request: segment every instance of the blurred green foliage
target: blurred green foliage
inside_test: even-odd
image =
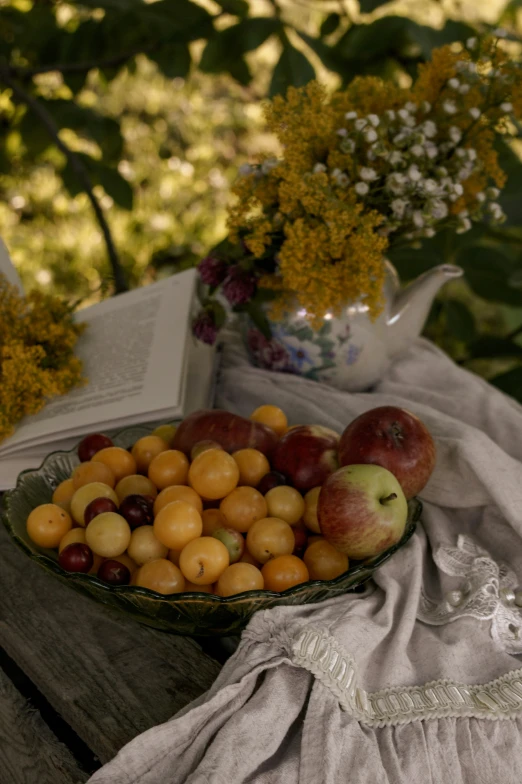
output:
[[[377,0],[88,0],[79,3],[45,0],[0,0],[0,228],[26,286],[49,287],[72,298],[93,301],[114,291],[114,271],[121,267],[130,286],[192,265],[224,235],[228,190],[240,164],[261,152],[278,151],[263,129],[261,100],[318,76],[333,87],[349,82],[356,74],[371,73],[406,86],[434,47],[486,33],[501,23],[508,31],[514,51],[518,50],[522,11],[520,0],[402,0],[388,3]],[[501,201],[509,220],[499,231],[478,227],[466,235],[443,234],[416,247],[395,252],[392,259],[405,281],[443,261],[463,265],[467,276],[446,286],[434,306],[425,332],[457,360],[522,401],[522,165],[518,154],[522,140],[499,149],[509,180]],[[90,191],[107,222],[120,258],[110,261],[86,191]]]

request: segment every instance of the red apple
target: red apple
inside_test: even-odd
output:
[[[218,529],[213,532],[212,536],[222,542],[229,552],[230,564],[236,563],[243,555],[245,548],[245,540],[241,533],[235,530],[235,529],[223,527]]]
[[[318,519],[322,535],[338,550],[351,558],[358,560],[374,556],[387,549],[399,541],[403,534],[407,519],[408,510],[406,498],[398,481],[393,474],[386,469],[375,465],[352,465],[341,468],[327,478],[320,491],[318,502]]]
[[[319,425],[301,425],[291,429],[280,439],[275,448],[272,457],[272,467],[286,476],[290,484],[301,492],[306,492],[314,487],[321,485],[329,475],[338,468],[337,449],[340,436],[334,431]]]
[[[427,428],[417,416],[403,409],[391,406],[383,406],[367,411],[351,422],[342,434],[339,445],[339,461],[341,466],[357,464],[376,464],[388,469],[399,481],[407,499],[417,495],[425,486],[434,468],[436,459],[436,451],[433,439]]]

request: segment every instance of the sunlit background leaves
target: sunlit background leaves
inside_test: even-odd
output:
[[[522,20],[522,0],[408,0],[386,3],[375,0],[179,0],[84,0],[80,3],[22,0],[0,0],[0,232],[8,246],[26,287],[50,288],[75,300],[92,302],[113,292],[113,277],[101,231],[80,181],[40,121],[8,85],[13,80],[51,116],[62,141],[78,155],[88,173],[110,229],[130,287],[194,264],[225,232],[225,209],[238,166],[262,152],[278,150],[263,128],[262,100],[317,76],[334,88],[361,73],[372,73],[408,86],[420,62],[429,57],[433,47],[490,31],[501,25],[507,30],[514,56],[519,55]],[[522,167],[519,156],[522,140],[499,149],[510,180],[501,200],[509,221],[499,230],[477,228],[465,235],[445,234],[394,255],[393,260],[405,281],[443,261],[462,264],[467,276],[446,286],[433,307],[426,333],[463,365],[481,374],[518,399],[522,399]]]

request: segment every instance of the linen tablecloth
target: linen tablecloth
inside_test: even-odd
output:
[[[435,438],[438,453],[436,469],[421,496],[424,506],[421,523],[409,543],[379,570],[363,594],[349,594],[315,605],[277,608],[256,613],[211,690],[168,721],[136,738],[90,779],[91,784],[298,784],[339,784],[345,782],[376,784],[518,784],[522,779],[522,671],[519,656],[522,652],[522,594],[516,591],[522,584],[522,407],[474,375],[462,370],[427,340],[418,339],[372,392],[351,395],[296,376],[266,372],[249,366],[240,348],[232,344],[227,347],[216,405],[246,415],[263,402],[277,404],[288,413],[291,423],[320,423],[341,432],[348,422],[366,409],[389,404],[407,408],[423,419]]]

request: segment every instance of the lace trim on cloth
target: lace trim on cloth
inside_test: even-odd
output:
[[[420,720],[447,718],[476,718],[489,720],[512,719],[522,715],[522,668],[510,672],[486,684],[469,686],[445,679],[431,682],[421,686],[389,688],[371,693],[361,688],[354,659],[333,637],[317,629],[309,628],[298,636],[292,647],[292,662],[308,670],[332,692],[344,709],[362,723],[374,727],[381,727],[405,724]]]
[[[519,584],[515,573],[505,564],[496,562],[487,551],[475,543],[471,537],[459,534],[456,547],[440,546],[433,554],[433,560],[441,571],[447,575],[463,578],[459,589],[450,591],[439,601],[431,600],[422,590],[417,615],[420,621],[430,625],[444,625],[458,620],[464,617],[470,617],[482,622],[491,621],[490,633],[497,646],[510,654],[522,654],[522,614],[519,608],[522,603],[522,592],[516,589]]]

